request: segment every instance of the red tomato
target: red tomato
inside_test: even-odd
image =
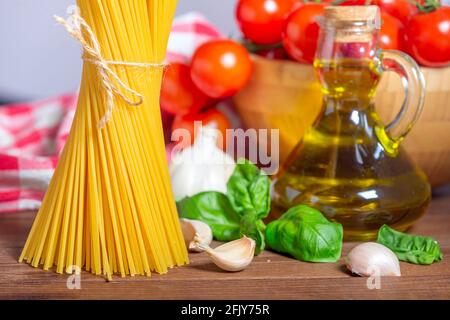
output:
[[[196,121],[200,121],[202,126],[212,125],[222,133],[222,141],[218,140],[218,145],[225,149],[226,143],[226,129],[231,129],[232,126],[228,118],[224,113],[217,109],[212,108],[197,114],[192,114],[184,116],[177,116],[174,121],[172,127],[172,132],[178,129],[185,129],[189,135],[185,139],[183,136],[183,132],[176,133],[175,138],[180,134],[175,142],[183,148],[190,146],[193,142],[197,134],[195,124]]]
[[[191,64],[191,77],[196,86],[208,96],[219,99],[228,97],[235,94],[246,85],[250,79],[252,72],[252,63],[249,53],[242,45],[230,40],[215,40],[201,45],[194,54]]]
[[[172,114],[179,114],[184,115],[190,113],[196,113],[199,111],[209,103],[210,98],[198,89],[192,81],[190,73],[190,66],[180,63],[174,63],[169,65],[165,72],[162,85],[160,103],[162,109]]]
[[[319,26],[316,20],[318,16],[322,15],[324,12],[324,4],[310,3],[306,3],[291,13],[287,19],[283,35],[283,44],[286,50],[291,57],[298,61],[306,63],[311,63],[313,62],[318,40]]]
[[[420,13],[411,18],[406,28],[405,42],[406,50],[417,62],[424,66],[437,67],[445,66],[450,64],[450,7],[442,7],[430,13]]]
[[[401,21],[405,25],[407,24],[411,17],[418,13],[418,9],[414,4],[407,0],[375,0],[375,4],[379,6],[382,11],[383,12],[387,13]]]
[[[284,21],[286,17],[293,9],[296,4],[300,4],[298,0],[239,0],[236,9],[236,18],[240,28],[245,37],[255,43],[260,44],[272,44],[281,42],[281,35],[284,25]]]
[[[379,44],[382,49],[391,50],[402,50],[403,46],[404,26],[398,19],[393,17],[383,12],[381,16],[382,20],[382,24],[381,29],[379,33]]]

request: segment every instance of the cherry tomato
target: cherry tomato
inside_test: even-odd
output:
[[[411,17],[418,13],[418,9],[414,4],[407,0],[375,0],[374,3],[380,7],[381,11],[387,13],[401,21],[405,25],[407,24]]]
[[[430,13],[420,13],[411,18],[406,28],[405,42],[406,50],[417,62],[424,66],[437,67],[446,66],[450,64],[450,7],[442,7]]]
[[[284,25],[284,21],[286,17],[293,9],[295,5],[299,4],[299,0],[239,0],[236,9],[236,17],[239,27],[246,38],[257,44],[272,44],[281,42],[281,35]]]
[[[179,114],[184,115],[190,113],[196,113],[210,102],[210,98],[196,87],[191,78],[189,66],[182,63],[174,63],[169,65],[165,72],[162,85],[160,103],[162,109],[172,114]]]
[[[219,99],[232,96],[245,86],[250,79],[252,72],[252,63],[249,53],[242,45],[230,40],[215,40],[201,45],[194,54],[191,64],[191,76],[193,81],[200,90],[210,97]]]
[[[382,21],[381,29],[379,33],[379,44],[382,49],[391,50],[402,50],[403,48],[404,25],[396,18],[385,13],[382,13],[381,17]]]
[[[283,44],[286,50],[291,57],[300,62],[309,63],[313,62],[318,40],[319,26],[316,20],[318,16],[322,15],[324,12],[324,4],[312,3],[306,3],[291,13],[287,19],[283,35]]]
[[[224,113],[219,110],[215,108],[212,108],[196,114],[191,114],[183,116],[177,116],[174,121],[172,127],[172,132],[178,129],[184,129],[188,131],[184,133],[189,133],[189,136],[184,137],[182,132],[176,132],[174,138],[178,138],[175,142],[183,148],[190,146],[193,142],[197,134],[196,129],[199,130],[195,125],[196,120],[200,122],[202,126],[212,125],[221,132],[223,140],[219,140],[222,137],[218,137],[218,146],[219,146],[225,149],[226,143],[226,129],[231,129],[232,126],[228,118]]]

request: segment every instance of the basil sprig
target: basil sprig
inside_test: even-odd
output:
[[[279,219],[268,224],[266,231],[266,240],[268,245],[274,250],[280,252],[289,254],[299,260],[313,262],[335,262],[340,258],[342,249],[343,235],[343,228],[341,224],[328,221],[319,211],[306,205],[299,205],[291,208],[285,213]]]
[[[440,261],[444,258],[437,241],[430,237],[419,236],[402,233],[395,230],[386,225],[383,225],[378,232],[377,242],[391,249],[397,256],[400,260],[415,264],[429,265],[436,261]]]
[[[181,217],[191,219],[203,221],[209,225],[212,229],[214,238],[220,241],[229,241],[237,239],[245,235],[255,240],[256,244],[255,254],[258,254],[265,249],[265,225],[262,220],[269,214],[270,208],[270,180],[266,174],[249,161],[245,160],[239,160],[235,169],[227,184],[227,195],[217,192],[203,192],[190,197],[186,197],[177,203],[178,210]]]

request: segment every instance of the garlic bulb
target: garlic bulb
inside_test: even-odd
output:
[[[367,242],[357,246],[350,251],[346,258],[346,264],[348,269],[353,273],[363,276],[371,276],[374,274],[381,276],[401,276],[399,261],[396,255],[388,248],[378,243],[372,242]]]
[[[255,241],[245,236],[243,238],[226,243],[220,246],[213,249],[208,246],[200,246],[210,257],[214,263],[220,268],[227,271],[233,272],[240,271],[246,268],[252,261],[254,256],[255,248]]]
[[[187,196],[191,196],[204,191],[216,191],[226,193],[226,185],[229,178],[232,174],[236,165],[233,159],[216,146],[217,139],[219,132],[216,128],[208,127],[201,127],[198,133],[194,145],[183,150],[173,156],[169,169],[171,178],[173,192],[176,200],[180,200]]]
[[[201,246],[209,246],[212,241],[213,236],[211,228],[205,223],[201,221],[196,220],[184,219],[180,219],[180,223],[186,246],[189,251],[198,252],[204,251],[198,247]]]

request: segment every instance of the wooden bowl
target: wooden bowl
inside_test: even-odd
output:
[[[283,161],[301,138],[307,128],[312,124],[321,110],[322,96],[312,66],[288,61],[271,60],[260,57],[254,55],[254,73],[251,81],[234,99],[237,110],[245,126],[249,128],[266,129],[280,129],[280,160]],[[432,186],[438,186],[450,181],[450,67],[436,69],[430,68],[422,68],[427,84],[424,110],[420,119],[406,139],[403,144],[408,153],[424,171],[427,175]],[[376,107],[381,117],[388,123],[398,112],[404,97],[403,90],[399,76],[388,71],[383,76],[377,90],[377,94],[375,99]]]

